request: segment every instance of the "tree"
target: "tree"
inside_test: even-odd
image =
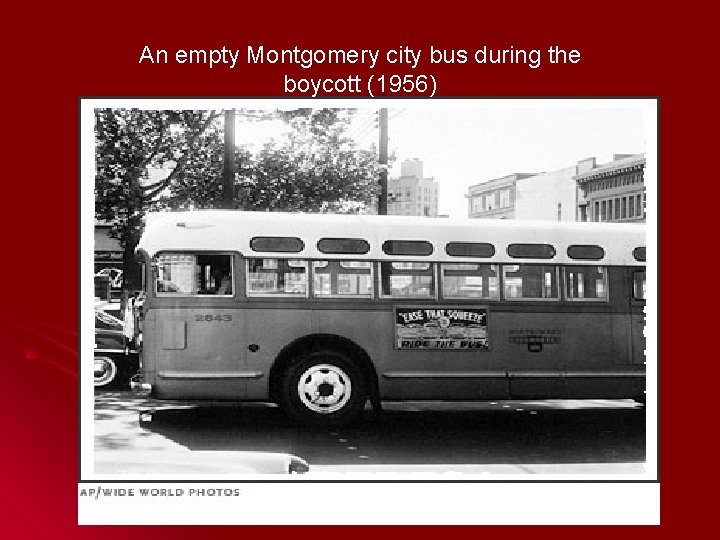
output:
[[[138,288],[140,283],[139,268],[134,262],[134,254],[146,211],[150,209],[161,193],[179,177],[197,153],[198,143],[202,135],[220,114],[214,111],[145,111],[137,109],[97,109],[96,114],[96,147],[95,218],[111,223],[112,233],[119,240],[123,250],[123,267],[124,289]],[[173,163],[173,167],[169,175],[160,181],[150,182],[148,176],[148,166]]]
[[[134,263],[134,251],[139,240],[145,214],[148,210],[221,207],[221,180],[223,151],[222,124],[217,120],[222,111],[143,111],[135,109],[97,109],[96,117],[96,218],[112,223],[112,234],[120,240],[123,251],[124,289],[139,288],[139,270]],[[255,155],[246,148],[236,148],[235,208],[246,210],[274,210],[316,212],[361,212],[372,202],[378,193],[377,181],[379,168],[375,151],[360,149],[345,133],[355,111],[346,109],[299,109],[288,111],[266,111],[242,110],[237,112],[247,118],[257,120],[280,118],[288,124],[289,132],[283,141],[270,141]],[[147,175],[149,166],[164,166],[170,172],[164,179],[152,182]]]
[[[377,181],[379,168],[375,151],[358,148],[355,142],[347,136],[347,129],[355,111],[346,109],[301,109],[276,113],[288,124],[289,131],[284,139],[270,141],[256,154],[250,153],[248,149],[239,147],[236,151],[235,209],[260,211],[289,211],[346,213],[364,211],[372,204],[378,193]],[[222,167],[220,157],[222,150],[220,138],[214,138],[207,132],[208,144],[203,147],[204,157],[185,170],[173,184],[163,202],[170,207],[183,206],[197,208],[217,207],[220,199],[220,185],[218,181]],[[258,113],[255,111],[240,111],[245,115]]]

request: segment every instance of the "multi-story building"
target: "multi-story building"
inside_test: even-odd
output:
[[[530,177],[535,175],[528,173],[515,173],[500,178],[489,180],[469,187],[469,193],[465,196],[468,200],[468,217],[473,218],[515,219],[516,185],[519,180]]]
[[[541,173],[527,177],[516,182],[515,210],[515,218],[523,220],[569,221],[577,221],[578,188],[575,179],[577,172],[577,166],[571,166],[559,170]]]
[[[598,166],[594,157],[578,162],[578,170],[575,180],[579,189],[578,212],[581,221],[645,222],[645,195],[644,172],[646,160],[644,154],[622,155],[614,155],[613,161]]]
[[[415,158],[411,160],[406,160],[401,163],[401,175],[397,178],[389,178],[388,183],[388,197],[387,214],[392,215],[410,215],[432,217],[438,217],[438,185],[433,177],[423,178],[423,164],[421,160]]]

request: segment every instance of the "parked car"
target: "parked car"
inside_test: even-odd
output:
[[[104,268],[99,271],[95,273],[95,276],[106,276],[109,278],[111,287],[114,289],[118,289],[122,287],[123,277],[123,270],[116,268]]]
[[[95,308],[95,339],[94,362],[94,387],[99,388],[110,388],[125,389],[130,387],[130,379],[139,369],[139,354],[134,342],[130,341],[125,335],[123,329],[123,322],[98,308]]]
[[[96,473],[103,474],[147,475],[180,474],[194,477],[211,474],[237,475],[254,474],[303,474],[309,472],[310,466],[305,460],[292,454],[267,452],[237,451],[141,451],[106,450],[94,452],[94,469]]]
[[[95,311],[99,310],[113,316],[114,317],[119,320],[122,325],[121,317],[122,319],[121,307],[121,303],[117,301],[102,300],[96,297],[95,302]]]

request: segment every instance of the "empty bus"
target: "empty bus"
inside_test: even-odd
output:
[[[144,265],[146,292],[140,315],[142,331],[141,371],[133,385],[160,399],[259,401],[278,403],[294,419],[310,425],[339,425],[354,420],[369,400],[378,411],[382,400],[631,399],[645,401],[645,225],[632,224],[529,222],[497,220],[457,220],[383,216],[316,215],[212,210],[151,214],[137,250]]]

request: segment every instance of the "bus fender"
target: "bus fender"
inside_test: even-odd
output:
[[[352,340],[335,334],[314,334],[297,339],[282,349],[274,361],[269,373],[270,397],[273,401],[278,401],[278,388],[281,375],[286,367],[300,354],[309,350],[326,349],[338,350],[346,354],[360,365],[365,373],[368,391],[368,397],[376,417],[381,413],[381,404],[377,373],[374,365],[366,351]]]

